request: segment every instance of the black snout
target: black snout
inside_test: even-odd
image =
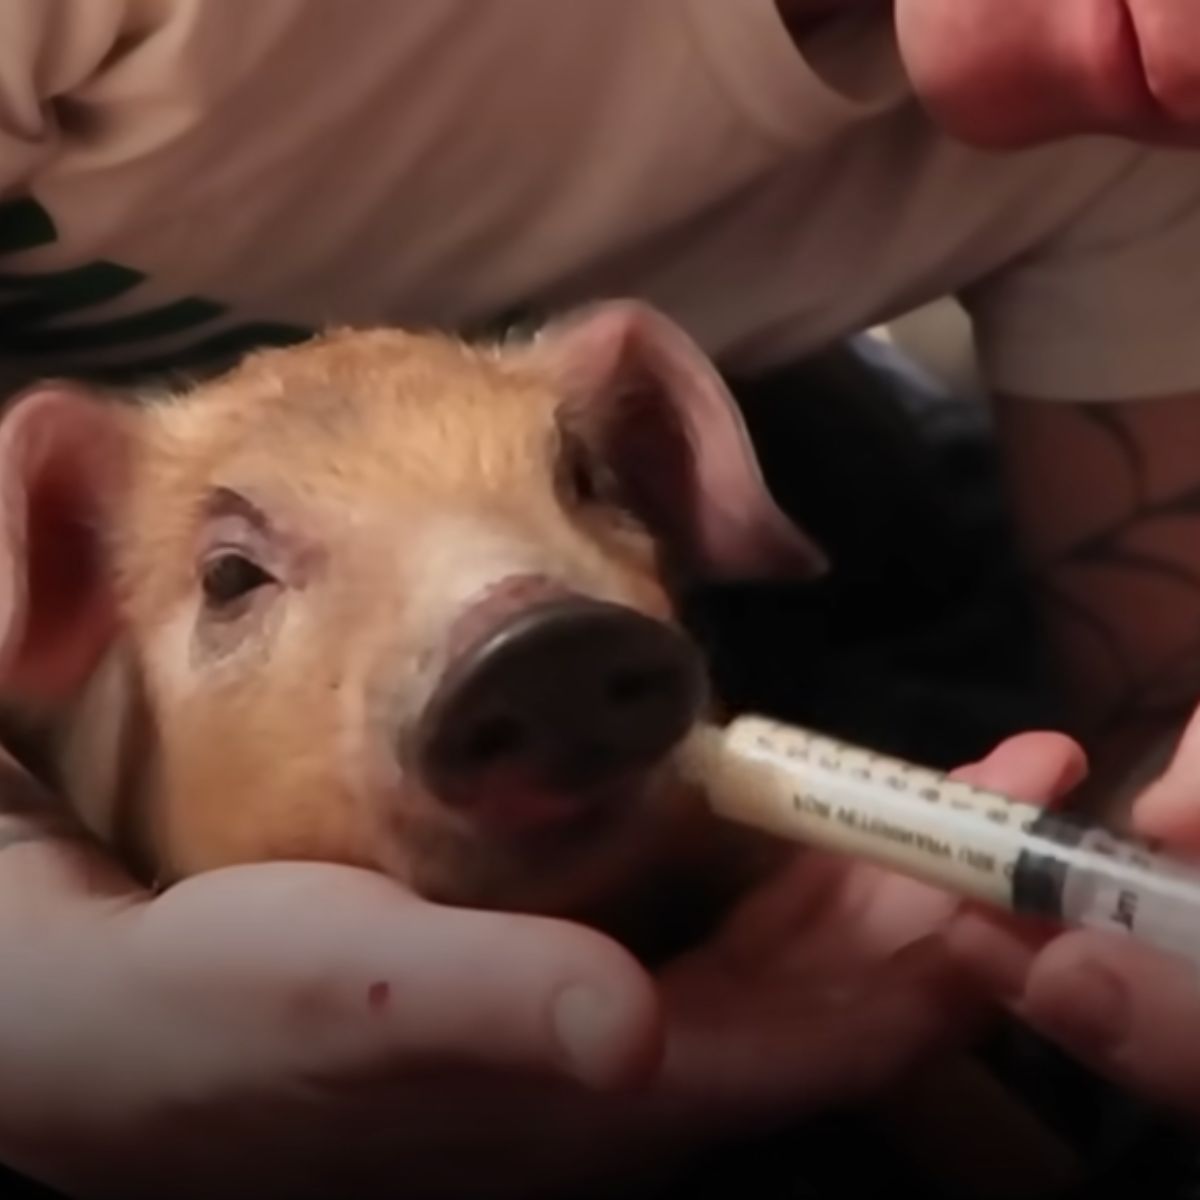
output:
[[[573,598],[529,608],[495,629],[451,667],[429,704],[417,734],[418,763],[428,785],[445,801],[468,804],[488,781],[527,782],[547,791],[569,792],[600,785],[649,765],[670,750],[697,717],[705,699],[706,681],[698,650],[683,633],[662,622],[619,605]]]

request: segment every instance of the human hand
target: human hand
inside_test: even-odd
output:
[[[951,1050],[967,1040],[993,1010],[959,971],[937,935],[962,905],[956,897],[879,868],[825,853],[802,852],[788,871],[746,899],[712,941],[668,967],[662,976],[668,1052],[652,1093],[697,1137],[759,1133],[829,1107],[863,1100],[894,1082],[924,1058]],[[1059,735],[1036,733],[1008,739],[982,761],[953,772],[953,776],[1039,804],[1053,802],[1080,782],[1085,761],[1077,746]]]
[[[969,142],[995,147],[1013,147],[1073,134],[1113,134],[1158,143],[1200,146],[1200,38],[1196,37],[1194,0],[960,0],[896,0],[895,17],[902,55],[917,92],[938,121],[951,132]]]
[[[947,931],[947,947],[956,962],[1014,1014],[1098,1073],[1192,1122],[1200,1121],[1200,981],[1189,967],[1155,950],[1108,932],[1048,929],[985,912],[965,911]],[[1166,850],[1193,856],[1200,853],[1200,711],[1194,716],[1166,772],[1137,798],[1131,813],[1132,832],[1163,843]]]
[[[236,868],[194,878],[152,899],[88,845],[59,839],[30,816],[38,806],[27,780],[9,771],[0,828],[0,1160],[73,1196],[150,1197],[392,1195],[398,1188],[425,1196],[530,1194],[541,1173],[571,1179],[553,1135],[561,1093],[606,1096],[637,1084],[657,1062],[660,1029],[652,983],[615,946],[586,930],[557,922],[451,910],[425,904],[379,875],[329,865],[284,864]]]
[[[568,1194],[604,1184],[605,1172],[639,1171],[716,1135],[731,1136],[863,1095],[969,1028],[982,1010],[962,993],[931,935],[956,907],[953,899],[876,869],[817,854],[801,855],[791,873],[748,898],[713,942],[667,967],[656,987],[615,945],[572,924],[435,908],[376,875],[312,863],[246,867],[203,875],[150,899],[90,848],[27,839],[0,852],[0,952],[6,964],[0,1026],[0,1159],[75,1195],[207,1197],[219,1188],[290,1197],[386,1194],[401,1180],[425,1196]],[[958,774],[1035,801],[1069,788],[1077,771],[1063,739],[1030,734]],[[569,982],[592,982],[598,1001],[575,1000],[566,1029],[575,1055],[565,1054],[550,1005]]]

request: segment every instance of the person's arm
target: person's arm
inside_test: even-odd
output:
[[[975,319],[979,357],[995,406],[1015,524],[1052,653],[1094,769],[1090,792],[1102,814],[1177,851],[1200,848],[1200,420],[1200,155],[1130,150],[1125,169],[1044,243],[969,291],[964,299]],[[1090,1066],[1142,1094],[1200,1120],[1200,997],[1194,972],[1149,948],[1106,931],[1056,931],[970,909],[946,931],[952,955],[999,1004]],[[1166,738],[1165,776],[1143,793],[1127,786],[1114,798],[1112,784],[1161,738]],[[1189,735],[1172,760],[1170,735],[1193,713]]]
[[[1095,144],[1089,169],[1098,172],[1091,194],[1035,244],[963,290],[960,297],[972,320],[981,380],[992,399],[1013,524],[1051,657],[1068,704],[1067,729],[1084,743],[1093,767],[1089,790],[1102,809],[1111,809],[1114,786],[1129,800],[1129,782],[1122,777],[1183,723],[1200,696],[1200,155],[1113,143]]]
[[[1103,809],[1112,803],[1123,776],[1180,729],[1200,700],[1200,388],[1194,393],[1124,402],[1049,402],[1006,396],[997,400],[997,419],[1015,529],[1072,725],[1093,763],[1089,790]]]

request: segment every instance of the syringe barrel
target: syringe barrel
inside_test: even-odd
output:
[[[686,752],[692,773],[717,813],[820,848],[868,860],[945,889],[1014,912],[1039,916],[1069,926],[1116,930],[1187,959],[1200,969],[1200,867],[1159,854],[1154,847],[1086,824],[1073,815],[1054,812],[953,779],[942,773],[757,716],[742,716],[721,732],[701,731]]]
[[[1015,867],[1026,845],[1024,830],[1042,814],[1038,807],[1010,801],[931,770],[757,716],[742,716],[721,732],[696,737],[690,752],[695,777],[705,789],[714,810],[730,818],[828,850],[862,858],[970,897],[1011,910]]]

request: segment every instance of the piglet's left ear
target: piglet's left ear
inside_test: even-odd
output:
[[[545,326],[535,338],[532,349],[538,363],[548,369],[575,415],[596,432],[607,461],[643,518],[690,570],[702,576],[730,580],[767,578],[816,579],[830,568],[824,549],[784,514],[770,494],[737,405],[711,361],[677,324],[650,306],[636,301],[609,301],[580,310]]]

